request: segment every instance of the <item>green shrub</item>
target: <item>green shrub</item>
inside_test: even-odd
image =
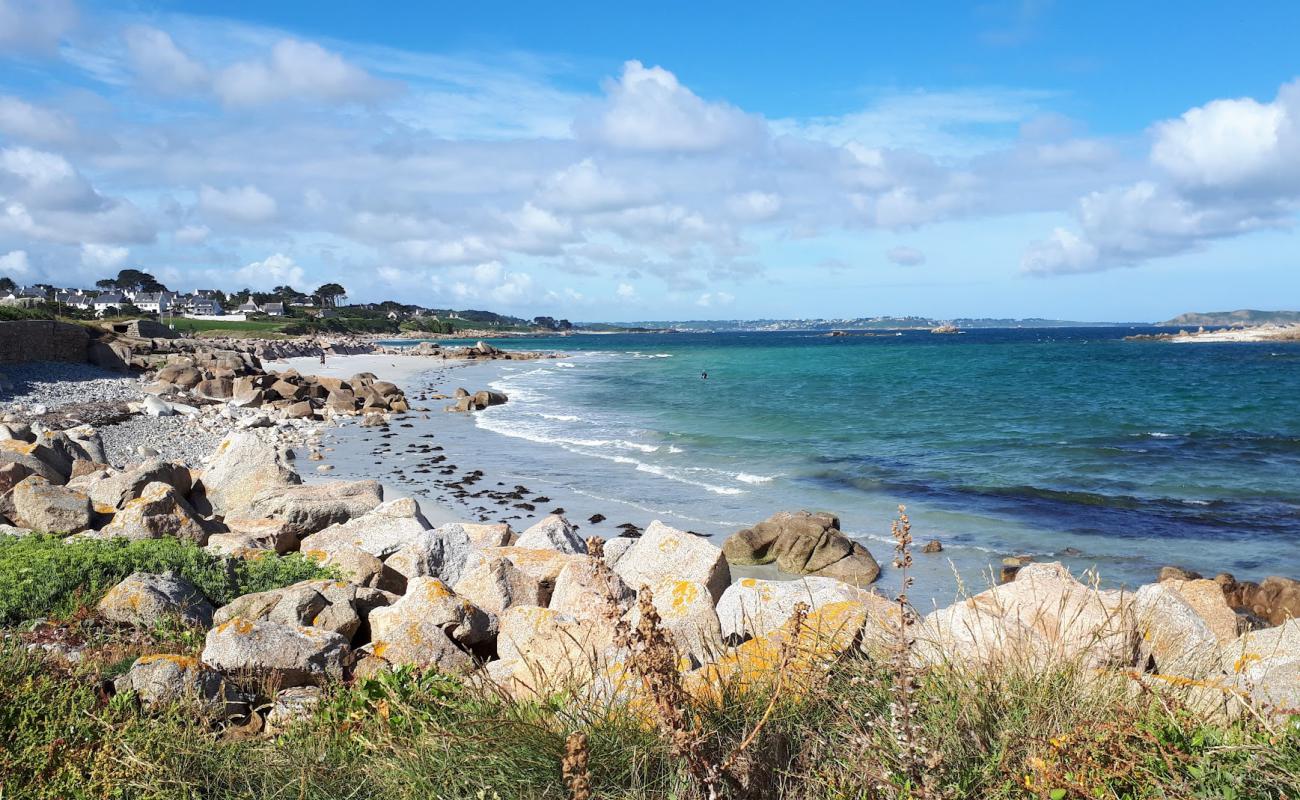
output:
[[[63,540],[53,536],[34,535],[24,537],[0,536],[0,624],[38,617],[67,617],[82,607],[95,604],[110,587],[134,572],[176,572],[193,582],[215,605],[222,605],[241,595],[283,587],[305,579],[334,576],[333,572],[317,565],[298,554],[229,562],[191,543],[169,538],[144,541],[79,539]]]

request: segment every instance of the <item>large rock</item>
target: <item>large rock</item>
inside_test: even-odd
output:
[[[571,554],[587,554],[586,544],[564,517],[557,515],[550,515],[524,531],[515,542],[515,546],[527,548],[544,549],[552,549]]]
[[[22,465],[31,473],[41,476],[53,484],[64,484],[71,472],[71,461],[61,455],[47,445],[40,442],[29,442],[19,439],[0,439],[0,465],[10,463]]]
[[[34,474],[32,470],[23,464],[12,462],[2,462],[0,466],[0,514],[13,519],[18,516],[13,500],[13,489],[25,479]]]
[[[438,526],[438,532],[452,535],[463,533],[469,540],[472,545],[477,548],[510,546],[515,543],[517,537],[513,533],[509,525],[505,523],[491,524],[454,522]]]
[[[282,555],[298,548],[299,539],[291,524],[281,519],[229,517],[223,521],[229,532],[210,534],[207,544],[208,550],[225,555],[241,556],[252,552],[272,552]]]
[[[911,652],[913,660],[922,666],[944,666],[958,671],[977,670],[987,667],[1040,670],[1048,665],[1047,654],[1052,649],[1042,635],[1014,617],[1008,617],[982,604],[965,601],[934,611],[922,618],[909,634],[913,637]]]
[[[720,658],[726,652],[719,620],[706,585],[691,581],[669,580],[649,587],[655,609],[659,615],[663,628],[669,632],[680,656],[688,662],[689,668],[693,669]],[[634,609],[629,623],[635,627],[640,618],[639,609]]]
[[[169,484],[153,483],[145,487],[140,497],[129,501],[119,510],[110,523],[100,531],[104,536],[119,536],[135,540],[173,537],[202,545],[206,544],[209,534],[209,526]]]
[[[506,547],[485,547],[471,559],[471,567],[476,559],[504,558],[517,568],[541,582],[548,587],[553,587],[561,571],[568,565],[585,557],[578,555],[565,553],[550,549],[523,548],[515,546]]]
[[[778,513],[751,528],[739,531],[724,542],[723,549],[730,564],[775,564],[781,571],[796,575],[817,575],[836,578],[857,585],[866,585],[877,579],[880,571],[878,564],[866,548],[845,536],[839,529],[839,521],[836,516],[823,512],[798,511]]]
[[[548,608],[519,605],[509,609],[501,616],[497,647],[501,661],[489,664],[489,674],[495,682],[517,695],[546,697],[555,693],[583,689],[611,665],[620,660],[618,651],[614,644],[614,621],[597,618],[579,618]]]
[[[806,604],[811,612],[831,603],[850,602],[870,604],[877,609],[877,615],[885,619],[897,614],[893,604],[868,591],[831,578],[819,577],[807,577],[798,580],[784,581],[745,578],[728,587],[717,604],[717,612],[720,622],[722,635],[733,642],[748,638],[766,636],[784,625],[792,616],[798,603]]]
[[[178,619],[187,624],[206,628],[211,625],[213,618],[213,607],[197,588],[189,581],[175,574],[156,574],[137,571],[112,587],[99,602],[97,608],[100,615],[110,621],[142,627],[151,627],[170,619]]]
[[[575,558],[561,570],[556,579],[549,603],[550,608],[580,618],[608,615],[613,605],[619,615],[627,611],[637,594],[612,569],[601,560],[591,556]]]
[[[1219,641],[1211,627],[1169,582],[1143,585],[1133,597],[1133,611],[1140,640],[1140,657],[1154,672],[1195,679],[1203,678],[1218,672]]]
[[[50,533],[74,533],[89,529],[94,521],[94,513],[89,497],[80,492],[51,484],[45,479],[35,474],[22,480],[12,491],[12,502],[18,519],[29,528]]]
[[[1276,626],[1290,619],[1300,619],[1300,581],[1278,576],[1269,576],[1258,584],[1250,582],[1238,582],[1230,575],[1216,576],[1215,580],[1221,585],[1230,605]]]
[[[145,488],[152,483],[163,483],[171,486],[180,497],[187,497],[192,489],[192,479],[189,469],[183,465],[168,462],[155,458],[98,481],[91,487],[90,496],[95,505],[112,508],[122,508],[128,502],[141,496]]]
[[[334,525],[302,539],[301,546],[304,553],[315,551],[325,554],[344,546],[356,547],[382,559],[389,557],[404,545],[430,529],[430,525],[420,512],[418,504],[412,498],[403,498],[383,503],[370,512],[347,522]]]
[[[334,632],[350,641],[361,625],[361,619],[356,610],[357,586],[345,582],[329,580],[308,580],[284,588],[240,596],[216,611],[212,619],[215,624],[220,625],[238,618],[255,621],[265,621],[290,626],[314,627]]]
[[[267,679],[283,688],[302,685],[319,685],[329,680],[341,680],[349,654],[347,639],[339,634],[324,629],[234,618],[208,631],[201,660],[227,674],[240,673],[254,679]]]
[[[177,703],[196,709],[205,716],[223,718],[242,708],[233,689],[227,686],[221,674],[193,657],[173,654],[156,654],[139,657],[128,671],[113,682],[117,692],[133,692],[146,707],[166,707]]]
[[[1231,609],[1219,584],[1212,580],[1204,579],[1181,580],[1171,579],[1160,583],[1173,590],[1191,607],[1210,629],[1219,643],[1224,644],[1235,641],[1242,632],[1243,620]]]
[[[727,561],[721,550],[704,539],[670,527],[657,520],[650,524],[642,535],[613,568],[626,583],[635,590],[671,579],[691,581],[705,585],[715,603],[730,584],[730,573]]]
[[[1051,651],[1048,655],[1055,658],[1074,659],[1081,657],[1091,666],[1131,666],[1134,662],[1134,651],[1137,634],[1129,605],[1131,596],[1119,591],[1101,591],[1077,581],[1060,562],[1028,564],[1020,568],[1014,580],[971,598],[978,604],[1029,626],[1041,635]]]
[[[474,660],[463,648],[473,645],[489,643],[496,633],[496,618],[465,599],[457,596],[441,581],[435,578],[417,577],[411,581],[404,596],[392,605],[372,611],[370,617],[373,655],[393,665],[409,664],[422,668],[434,668],[444,672],[465,674],[474,668]]]
[[[1220,667],[1240,691],[1247,693],[1258,707],[1282,721],[1300,708],[1300,620],[1290,619],[1276,627],[1248,632],[1224,648],[1220,654]]]
[[[344,545],[326,552],[313,550],[305,552],[306,556],[319,564],[336,569],[340,575],[350,582],[359,586],[376,588],[400,593],[405,590],[406,578],[388,570],[379,558],[354,546]]]
[[[271,490],[282,489],[301,484],[301,478],[290,464],[286,453],[275,445],[264,441],[253,431],[237,431],[229,435],[221,442],[201,477],[204,493],[214,512],[223,516],[249,516],[255,499]]]
[[[449,585],[455,585],[460,579],[477,553],[464,530],[453,529],[422,531],[385,559],[385,567],[391,572],[408,580],[418,577],[429,576],[436,577]]]
[[[344,523],[373,511],[383,502],[383,486],[377,480],[361,480],[350,482],[334,482],[296,486],[269,490],[257,496],[250,507],[253,516],[278,518],[290,523],[299,536],[313,534],[335,524]]]
[[[546,606],[550,601],[552,589],[540,579],[518,568],[508,559],[499,557],[481,559],[465,572],[453,587],[455,594],[470,601],[480,608],[499,616],[506,610],[517,605]]]

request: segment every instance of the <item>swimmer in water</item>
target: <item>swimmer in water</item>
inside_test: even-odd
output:
[[[706,371],[702,371],[701,375],[701,379],[703,380],[707,380],[708,376],[707,372]]]

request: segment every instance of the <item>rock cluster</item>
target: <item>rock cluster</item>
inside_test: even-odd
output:
[[[483,390],[473,393],[463,388],[457,388],[453,394],[454,402],[446,406],[444,410],[450,412],[463,412],[483,410],[489,407],[506,403],[509,398],[503,393],[492,390]]]
[[[794,575],[810,575],[834,578],[862,586],[872,583],[880,576],[879,564],[865,547],[844,535],[840,530],[839,520],[835,515],[823,512],[798,511],[794,512],[780,512],[753,527],[739,531],[724,542],[723,549],[729,561],[735,564],[775,564],[780,571]]]
[[[691,692],[716,692],[721,682],[768,681],[777,666],[798,677],[854,653],[871,653],[903,643],[918,668],[969,669],[1004,665],[1038,670],[1061,662],[1131,674],[1136,680],[1187,693],[1196,707],[1227,716],[1243,713],[1245,698],[1255,698],[1258,714],[1300,705],[1300,621],[1286,616],[1276,628],[1258,629],[1291,598],[1290,585],[1277,581],[1249,588],[1181,573],[1134,591],[1104,590],[1080,581],[1058,563],[1024,563],[1009,581],[904,625],[903,609],[865,588],[880,572],[869,552],[843,535],[833,514],[781,513],[730,538],[722,550],[702,537],[653,521],[639,538],[584,540],[562,515],[549,516],[517,535],[506,525],[456,523],[433,527],[412,498],[387,500],[375,480],[304,485],[287,451],[257,430],[238,430],[226,438],[201,471],[153,458],[117,470],[106,466],[93,431],[50,431],[0,425],[0,511],[6,520],[76,536],[185,539],[234,560],[294,551],[334,569],[338,577],[249,594],[216,608],[197,588],[175,575],[135,573],[110,590],[98,606],[102,617],[120,625],[149,626],[174,617],[207,630],[200,657],[152,656],[139,659],[117,683],[149,703],[190,699],[211,715],[222,715],[251,696],[276,727],[313,707],[326,683],[401,666],[437,670],[495,684],[519,697],[584,691],[615,700],[635,689],[624,631],[653,612],[676,648],[681,679]],[[796,580],[731,579],[731,563],[773,563]],[[1270,606],[1248,614],[1234,612],[1233,593]]]

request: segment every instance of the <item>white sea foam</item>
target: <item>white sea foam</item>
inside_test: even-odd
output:
[[[745,483],[754,484],[761,484],[770,482],[778,476],[770,476],[758,475],[742,472],[734,474],[735,479]]]

